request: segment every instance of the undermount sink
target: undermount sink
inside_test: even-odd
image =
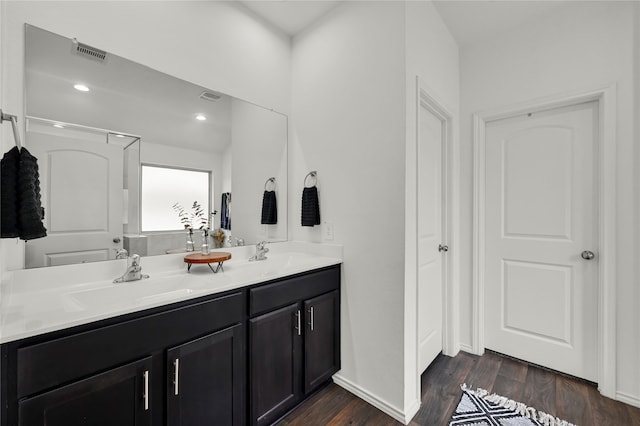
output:
[[[205,287],[206,283],[201,280],[190,278],[187,283],[179,274],[115,284],[111,284],[67,293],[64,297],[70,309],[94,309],[117,304],[138,306],[151,304],[175,299],[190,295],[196,291]]]
[[[257,276],[263,278],[282,274],[301,267],[315,261],[314,257],[299,253],[284,253],[282,254],[268,254],[266,259],[258,261],[248,261],[234,264],[233,269],[229,268],[226,270],[231,274],[239,276],[243,274]]]

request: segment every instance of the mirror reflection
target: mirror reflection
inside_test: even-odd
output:
[[[196,250],[200,247],[204,228],[210,228],[209,247],[234,246],[239,238],[249,245],[262,240],[282,241],[287,239],[287,116],[173,77],[83,43],[26,24],[26,105],[27,119],[26,146],[39,160],[42,200],[48,237],[26,243],[25,264],[27,268],[114,259],[117,249],[126,248],[130,253],[153,255],[186,250],[190,237]],[[264,190],[275,191],[278,217],[275,224],[260,223]],[[194,230],[191,238],[186,227]]]

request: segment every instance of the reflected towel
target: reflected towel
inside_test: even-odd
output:
[[[301,218],[302,226],[309,226],[320,225],[320,215],[318,195],[317,188],[314,186],[309,188],[307,187],[303,188],[302,201]]]
[[[261,220],[261,224],[277,224],[277,209],[276,196],[275,191],[266,191],[265,189],[263,196],[262,209]]]
[[[221,207],[221,213],[220,226],[222,229],[231,230],[231,220],[230,216],[231,200],[231,192],[227,192],[222,194]]]

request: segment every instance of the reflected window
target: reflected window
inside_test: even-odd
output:
[[[185,229],[176,210],[173,206],[177,203],[188,213],[192,213],[192,207],[195,201],[204,209],[204,220],[208,219],[210,208],[210,193],[211,173],[207,171],[188,170],[161,166],[142,165],[141,188],[141,218],[142,232],[159,231],[172,231]],[[200,221],[196,217],[193,221],[193,227],[197,230],[200,226]]]

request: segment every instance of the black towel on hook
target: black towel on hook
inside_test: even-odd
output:
[[[265,189],[263,196],[262,209],[261,220],[261,224],[277,224],[277,210],[276,195],[275,191],[266,191]]]
[[[37,159],[25,148],[19,149],[15,147],[6,153],[1,161],[1,207],[0,211],[1,217],[0,233],[2,238],[13,238],[18,237],[24,240],[30,240],[45,237],[47,233],[42,221],[44,217],[44,211],[41,205],[40,185]]]
[[[0,238],[15,238],[20,236],[18,224],[18,173],[20,158],[20,151],[16,146],[4,154],[0,164],[1,175],[0,180],[1,184],[0,193],[1,198],[0,203]]]
[[[222,229],[231,230],[231,219],[230,215],[231,201],[231,192],[227,192],[222,194],[221,207],[220,226]]]
[[[17,189],[18,193],[18,224],[20,231],[20,238],[24,240],[30,240],[45,237],[47,233],[42,221],[44,217],[44,211],[41,204],[41,200],[39,174],[37,160],[24,146],[20,151],[20,164],[19,168]]]
[[[302,201],[301,218],[302,226],[309,226],[320,225],[320,215],[318,195],[317,189],[314,185],[313,187],[304,187],[302,197]]]

